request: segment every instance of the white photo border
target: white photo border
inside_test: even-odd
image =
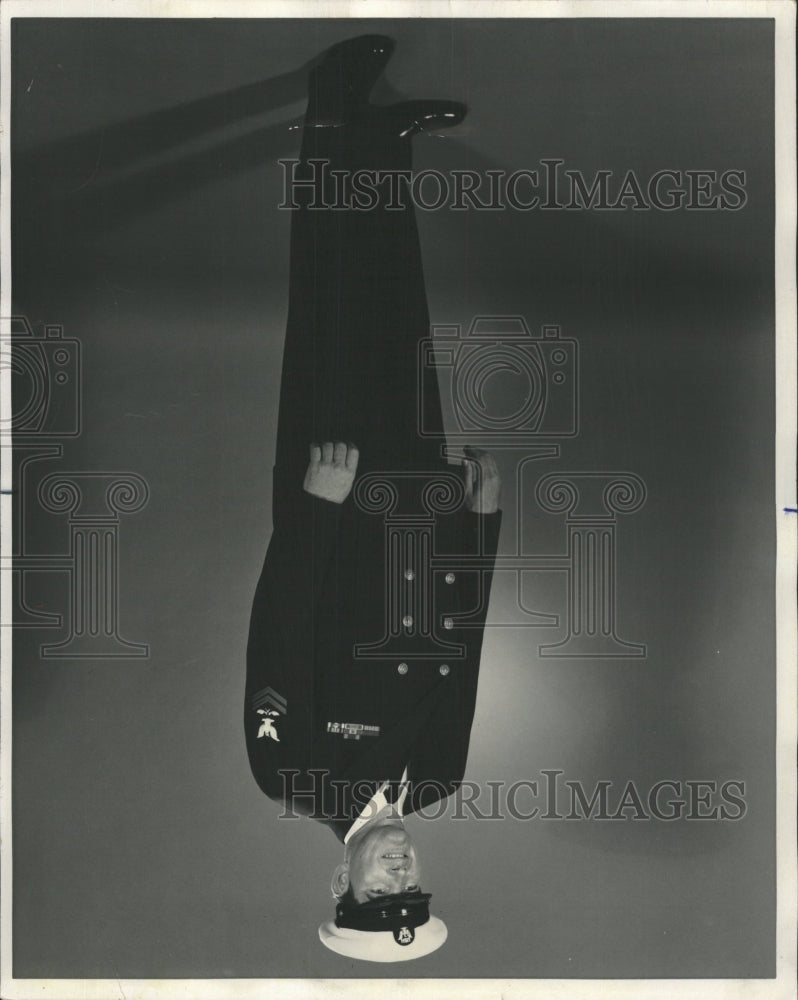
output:
[[[775,109],[776,208],[775,217],[776,389],[776,485],[774,501],[777,524],[776,595],[777,627],[777,971],[775,979],[472,980],[396,979],[319,980],[297,979],[130,979],[124,980],[14,979],[12,966],[11,645],[10,628],[0,630],[2,664],[0,714],[1,875],[0,888],[0,995],[6,1000],[112,998],[191,998],[212,1000],[261,998],[266,987],[271,999],[346,996],[348,1000],[368,1000],[384,992],[401,1000],[427,995],[447,1000],[470,1000],[484,997],[613,1000],[699,1000],[708,999],[785,1000],[796,997],[796,916],[798,909],[796,850],[796,745],[798,741],[796,665],[797,638],[795,593],[798,556],[798,515],[796,509],[796,146],[795,6],[792,0],[548,0],[463,0],[449,3],[438,0],[361,0],[355,3],[294,0],[69,0],[58,4],[44,0],[4,0],[0,9],[0,214],[0,337],[9,336],[11,311],[10,198],[10,22],[14,17],[285,18],[750,18],[775,20]],[[12,551],[11,480],[7,429],[11,415],[10,370],[0,370],[0,414],[3,420],[0,513],[0,548]],[[0,592],[0,621],[11,619],[10,570],[4,570]]]

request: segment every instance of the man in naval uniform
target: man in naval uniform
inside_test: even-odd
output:
[[[287,199],[293,204],[289,301],[273,484],[273,532],[253,602],[248,645],[244,724],[253,777],[269,797],[328,826],[344,846],[344,858],[332,875],[336,917],[319,928],[321,942],[343,956],[393,962],[418,957],[439,948],[447,935],[443,922],[429,913],[429,894],[421,890],[421,867],[403,816],[437,804],[455,791],[464,775],[477,691],[481,647],[500,523],[498,470],[490,454],[467,448],[457,477],[441,455],[444,440],[436,372],[418,369],[419,341],[428,335],[429,321],[413,204],[397,208],[386,180],[377,203],[365,210],[319,208],[335,200],[332,173],[319,180],[319,162],[349,178],[357,171],[410,171],[412,136],[461,122],[466,108],[452,102],[422,101],[379,107],[368,103],[369,93],[392,53],[394,43],[384,36],[366,36],[335,45],[312,71],[301,152]]]

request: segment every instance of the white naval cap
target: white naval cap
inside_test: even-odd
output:
[[[398,942],[393,931],[363,931],[344,927],[339,929],[333,921],[322,923],[319,928],[319,938],[327,948],[343,956],[372,962],[392,962],[412,960],[429,954],[441,947],[447,938],[448,932],[444,921],[431,915],[429,921],[420,927],[409,930],[404,936],[412,935],[407,944],[401,944],[402,928],[396,933],[401,937]]]
[[[444,944],[448,934],[445,922],[429,914],[428,907],[429,894],[413,893],[353,906],[337,905],[335,920],[322,923],[319,928],[320,941],[329,949],[346,957],[375,962],[395,962],[412,960],[434,952]]]

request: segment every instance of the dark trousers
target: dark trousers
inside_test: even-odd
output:
[[[311,441],[342,440],[356,444],[360,451],[359,473],[376,470],[441,469],[442,422],[436,375],[432,369],[419,372],[418,341],[429,335],[429,318],[415,215],[406,192],[404,209],[388,209],[389,192],[385,181],[378,206],[367,210],[310,209],[311,192],[297,190],[291,233],[289,307],[282,374],[277,443],[277,483],[301,484]],[[329,160],[329,170],[410,170],[412,140],[396,136],[376,112],[366,120],[334,128],[305,127],[297,178],[311,175],[310,158]],[[423,399],[425,428],[440,429],[439,439],[419,436],[418,400]],[[324,194],[331,201],[335,200],[331,180]],[[419,378],[425,383],[419,395]]]

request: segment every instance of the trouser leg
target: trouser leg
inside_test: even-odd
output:
[[[302,206],[292,212],[289,306],[281,386],[276,465],[290,479],[303,476],[309,441],[340,439],[355,442],[361,451],[360,471],[440,467],[440,440],[420,436],[418,405],[423,400],[425,430],[441,427],[440,403],[434,370],[419,371],[419,341],[429,335],[429,323],[420,247],[414,211],[406,197],[402,208],[387,208],[390,193],[384,183],[377,206],[364,210],[307,207],[312,193],[297,191],[295,199]],[[311,158],[329,161],[326,200],[335,199],[330,171],[411,170],[411,139],[399,138],[375,112],[367,118],[335,128],[305,127],[298,177],[309,175]],[[419,377],[424,380],[424,391],[419,395]]]

